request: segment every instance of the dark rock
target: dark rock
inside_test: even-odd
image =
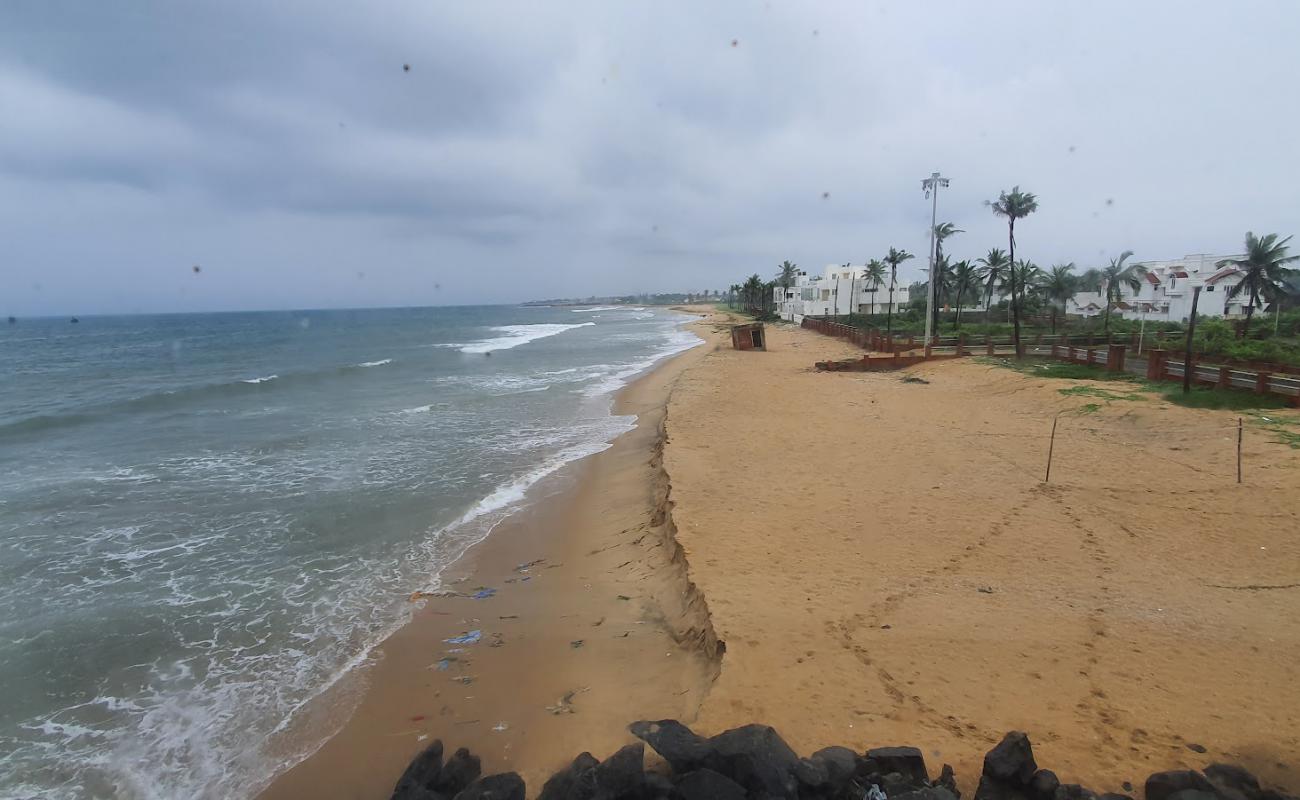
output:
[[[1055,793],[1055,800],[1096,800],[1096,794],[1078,784],[1060,784]]]
[[[793,770],[793,775],[800,788],[800,795],[811,794],[819,796],[826,791],[830,784],[829,771],[824,763],[808,758],[801,758]]]
[[[599,763],[589,752],[583,752],[571,764],[553,775],[545,784],[537,800],[591,800],[596,794],[595,770]]]
[[[827,776],[825,789],[833,794],[839,792],[855,775],[859,759],[855,752],[845,747],[832,746],[819,750],[812,755],[809,760],[821,766]]]
[[[1013,731],[1006,734],[1002,741],[986,754],[983,766],[983,775],[1001,783],[1025,785],[1030,781],[1037,769],[1028,737],[1024,732]]]
[[[744,788],[724,775],[707,768],[701,768],[688,773],[680,778],[676,785],[673,797],[679,800],[743,800],[746,796]]]
[[[892,798],[897,795],[907,794],[924,787],[924,785],[917,785],[912,776],[896,772],[890,772],[879,779],[879,785],[888,798]]]
[[[956,798],[960,800],[961,793],[956,784],[954,771],[950,765],[945,763],[942,767],[940,775],[934,785],[945,788]]]
[[[475,781],[463,790],[454,796],[453,800],[525,800],[526,792],[525,783],[517,773],[509,772],[484,777]]]
[[[647,772],[645,775],[647,796],[656,800],[666,800],[673,796],[674,786],[670,778],[657,772]]]
[[[800,759],[771,726],[752,724],[727,731],[709,739],[708,744],[721,759],[726,768],[722,771],[752,794],[767,794],[775,798],[790,798],[796,796],[796,783],[792,774]]]
[[[1203,772],[1208,781],[1221,793],[1235,799],[1241,797],[1252,798],[1259,793],[1260,787],[1258,781],[1253,774],[1238,765],[1215,763],[1205,768]]]
[[[935,786],[922,788],[891,795],[887,794],[888,800],[957,800],[956,796],[945,787]]]
[[[998,781],[986,775],[982,775],[973,800],[1055,800],[1055,791],[1045,798],[1039,798],[1033,794],[1031,786]]]
[[[443,744],[440,740],[436,740],[412,760],[396,784],[392,796],[392,800],[413,800],[419,795],[425,794],[424,790],[431,788],[442,768]]]
[[[646,794],[646,784],[644,768],[644,743],[639,742],[622,747],[594,769],[597,800],[642,800]]]
[[[644,741],[669,763],[675,773],[680,775],[710,764],[713,751],[705,739],[696,735],[686,726],[675,720],[668,719],[656,721],[638,721],[629,726],[630,733]]]
[[[1060,781],[1053,771],[1045,769],[1036,771],[1031,780],[1029,786],[1029,793],[1034,800],[1053,800],[1057,789],[1060,785]]]
[[[1214,788],[1210,782],[1198,772],[1186,770],[1155,773],[1148,777],[1144,791],[1146,800],[1166,800],[1175,793],[1190,790],[1213,793]]]
[[[1222,800],[1218,794],[1202,790],[1192,789],[1177,791],[1168,796],[1169,800]]]
[[[878,764],[881,772],[885,774],[896,772],[912,779],[913,783],[918,787],[929,782],[929,777],[921,751],[914,747],[882,747],[868,750],[866,756]]]
[[[1124,781],[1121,786],[1127,792],[1133,792],[1133,785],[1128,781]]]
[[[1194,752],[1202,754],[1207,752],[1207,750],[1203,745],[1196,743],[1186,743],[1186,748]]]
[[[1104,793],[1099,796],[1098,800],[1134,800],[1130,796],[1118,793],[1111,793]]]
[[[480,759],[470,753],[467,749],[462,747],[456,750],[454,754],[448,759],[437,779],[431,787],[434,791],[451,797],[456,795],[467,787],[481,775],[481,766]]]

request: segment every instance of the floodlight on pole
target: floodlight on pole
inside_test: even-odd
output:
[[[942,177],[940,173],[936,171],[928,178],[922,181],[923,190],[927,199],[932,199],[932,222],[930,228],[930,239],[929,268],[925,333],[925,347],[929,347],[932,340],[932,328],[935,316],[934,312],[936,299],[936,238],[938,189],[949,187],[949,179]]]

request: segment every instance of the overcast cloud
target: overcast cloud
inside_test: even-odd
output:
[[[918,254],[903,276],[917,278],[928,244],[929,207],[919,181],[937,168],[953,180],[939,214],[966,231],[947,246],[956,258],[974,258],[1006,241],[1005,225],[981,203],[1016,184],[1039,195],[1040,211],[1017,228],[1019,253],[1043,266],[1063,261],[1091,267],[1127,248],[1145,259],[1237,250],[1245,231],[1300,233],[1296,92],[1300,71],[1300,6],[1292,2],[867,3],[753,2],[322,2],[318,0],[116,3],[9,0],[0,5],[0,313],[32,314],[509,302],[540,297],[721,288],[789,258],[810,269],[880,256],[891,244]]]

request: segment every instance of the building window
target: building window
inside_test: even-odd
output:
[[[1215,290],[1215,286],[1211,285],[1205,287],[1206,292],[1212,292]]]

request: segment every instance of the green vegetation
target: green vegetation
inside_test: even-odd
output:
[[[1088,386],[1076,386],[1057,390],[1061,394],[1067,396],[1091,396],[1100,398],[1108,401],[1119,400],[1141,401],[1147,399],[1144,395],[1133,393],[1116,393],[1100,387]]]
[[[1095,365],[1086,365],[1036,358],[1031,358],[1018,361],[1010,358],[988,357],[977,357],[978,362],[1009,369],[1034,377],[1093,381],[1126,384],[1137,391],[1157,394],[1165,402],[1186,407],[1225,410],[1242,410],[1287,407],[1287,400],[1277,395],[1256,393],[1237,389],[1221,389],[1216,387],[1194,386],[1189,394],[1184,394],[1178,384],[1163,382],[1152,382],[1130,374],[1110,373]],[[1093,396],[1109,400],[1143,400],[1142,395],[1131,393],[1115,393],[1100,387],[1078,386],[1058,390],[1065,396]]]
[[[1086,403],[1078,409],[1077,413],[1081,415],[1093,414],[1099,411],[1102,405],[1095,403]]]
[[[1276,436],[1275,442],[1287,445],[1295,449],[1300,449],[1300,418],[1282,418],[1260,415],[1251,421],[1264,430],[1269,432]]]

